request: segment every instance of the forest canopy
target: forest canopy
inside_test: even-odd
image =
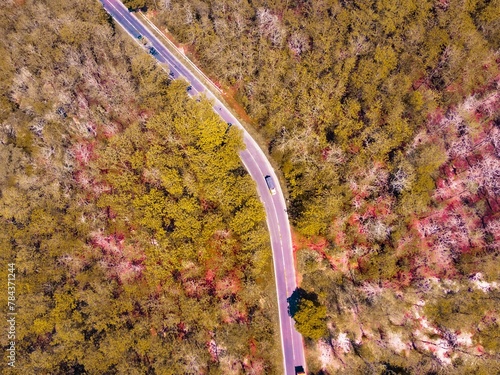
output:
[[[182,45],[189,55],[245,109],[279,168],[288,195],[300,285],[309,299],[301,300],[294,318],[307,339],[308,370],[313,373],[379,374],[499,373],[500,208],[500,4],[498,0],[349,1],[339,0],[297,1],[125,0],[130,9],[141,8]],[[3,7],[0,70],[0,240],[2,264],[15,263],[18,277],[17,364],[29,373],[139,373],[281,373],[274,292],[269,284],[271,257],[261,204],[236,153],[242,146],[240,134],[216,118],[207,102],[189,100],[184,83],[168,81],[168,76],[119,31],[98,2],[38,1],[10,1]],[[0,303],[6,307],[6,294],[1,294]],[[0,273],[6,281],[6,267]]]

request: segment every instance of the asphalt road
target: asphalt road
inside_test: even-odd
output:
[[[290,228],[285,201],[279,182],[271,165],[263,152],[237,119],[231,113],[195,75],[169,51],[161,41],[137,18],[135,14],[128,11],[119,0],[101,0],[105,9],[117,23],[121,25],[129,35],[137,40],[139,36],[146,37],[155,50],[154,57],[159,61],[168,65],[173,78],[185,78],[192,87],[188,93],[193,96],[199,93],[203,93],[214,101],[214,110],[223,120],[236,126],[243,130],[243,136],[246,149],[240,152],[240,157],[247,170],[255,182],[259,196],[265,207],[273,254],[273,260],[278,300],[282,350],[285,371],[285,375],[295,375],[295,366],[305,366],[304,346],[302,336],[295,330],[293,321],[288,314],[288,304],[287,299],[296,288],[296,281]],[[272,177],[276,186],[276,195],[271,195],[264,178],[267,174]]]

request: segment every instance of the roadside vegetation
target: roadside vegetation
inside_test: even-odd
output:
[[[170,82],[167,75],[125,35],[116,30],[98,1],[28,1],[9,2],[3,6],[0,70],[0,251],[2,281],[7,279],[7,263],[15,263],[17,300],[16,367],[26,374],[264,374],[281,372],[281,357],[275,312],[277,308],[272,279],[272,261],[263,207],[237,153],[244,146],[239,131],[220,121],[207,101],[189,99],[184,82]],[[0,373],[9,373],[6,361],[0,362]],[[7,305],[5,292],[0,298],[3,307]],[[6,346],[6,335],[2,335],[2,346]]]
[[[446,1],[253,1],[170,0],[166,1],[136,1],[129,7],[146,6],[155,22],[172,34],[204,69],[237,97],[268,142],[269,151],[282,170],[290,200],[289,210],[295,229],[295,247],[304,295],[313,297],[297,301],[297,325],[308,338],[308,369],[313,373],[485,374],[499,372],[500,222],[499,214],[500,194],[500,4],[498,0]]]

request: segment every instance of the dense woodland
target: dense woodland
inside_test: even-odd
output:
[[[175,38],[201,67],[246,109],[255,127],[266,137],[268,150],[280,167],[290,200],[289,210],[295,229],[296,255],[300,273],[301,292],[295,318],[299,328],[308,339],[308,368],[312,373],[489,374],[500,372],[500,257],[500,93],[500,4],[498,0],[375,1],[353,0],[294,1],[136,0],[124,2],[131,8],[146,6],[152,19]]]
[[[239,160],[238,152],[243,146],[241,133],[218,119],[205,99],[189,99],[184,82],[170,82],[166,73],[124,33],[118,31],[98,1],[27,1],[5,3],[2,10],[0,52],[0,236],[1,278],[6,284],[8,263],[16,263],[16,369],[9,368],[4,357],[0,364],[0,373],[47,374],[258,374],[282,372],[276,317],[276,298],[272,282],[272,261],[264,213],[252,181]],[[7,293],[1,293],[2,312],[7,305]],[[8,336],[2,332],[1,341],[4,355]]]

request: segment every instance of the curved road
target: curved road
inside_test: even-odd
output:
[[[146,37],[152,47],[154,56],[159,62],[168,64],[173,79],[181,77],[187,80],[192,88],[188,91],[191,96],[201,93],[212,99],[214,104],[214,110],[225,121],[239,127],[243,132],[243,137],[246,149],[240,152],[240,157],[247,170],[256,183],[259,196],[265,207],[273,254],[274,269],[278,300],[281,340],[285,373],[287,375],[296,375],[295,366],[305,366],[304,346],[302,336],[295,330],[293,321],[288,314],[288,304],[287,299],[297,287],[296,283],[291,234],[285,201],[279,182],[271,165],[263,152],[237,119],[189,69],[175,57],[155,35],[132,13],[118,0],[100,0],[106,11],[112,16],[115,21],[123,27],[128,34],[137,40],[139,36]],[[271,195],[264,178],[267,174],[273,177],[276,187],[276,195]]]

